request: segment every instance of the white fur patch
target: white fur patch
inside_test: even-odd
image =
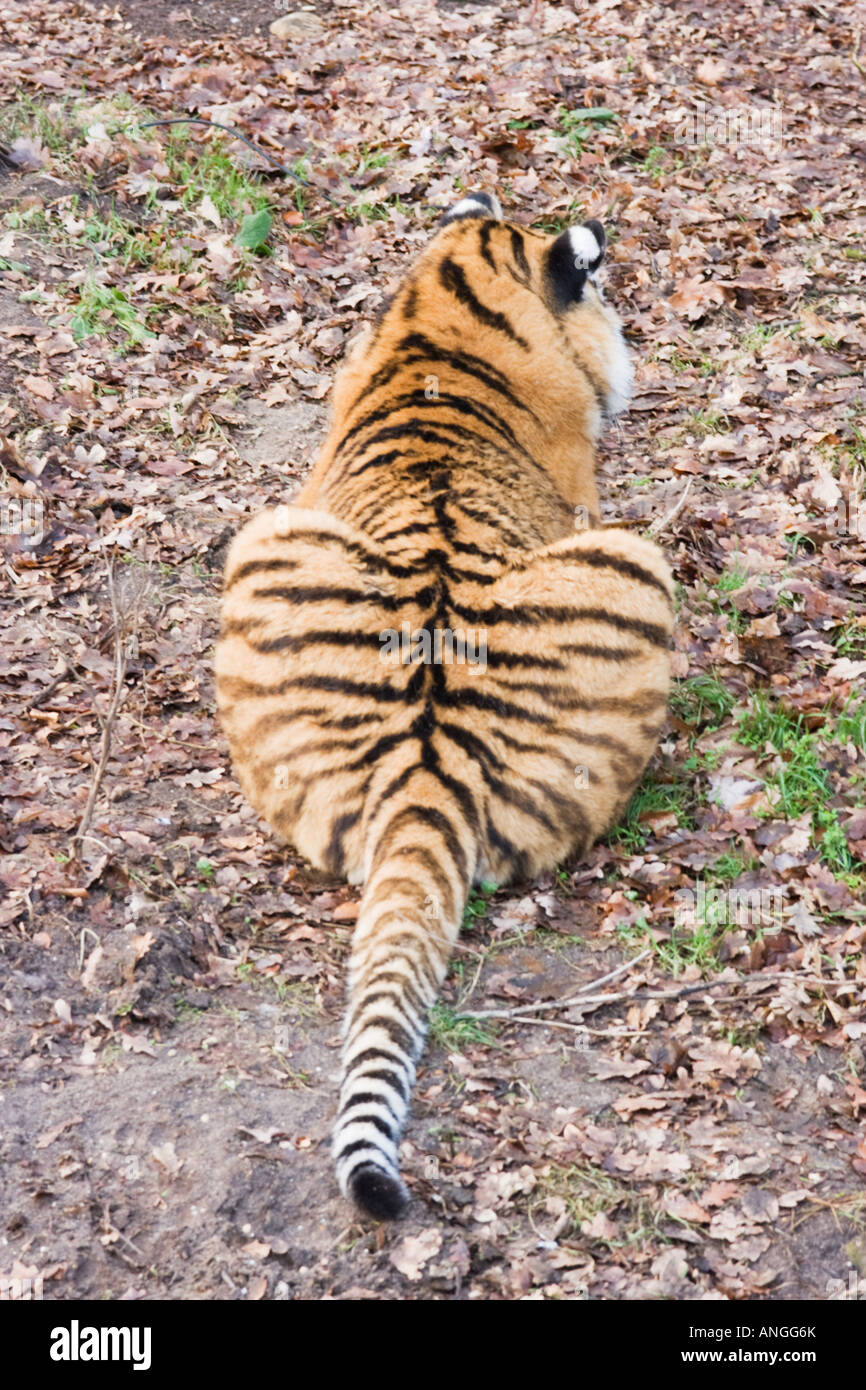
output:
[[[634,373],[632,359],[623,338],[618,316],[609,306],[604,304],[603,308],[612,329],[611,348],[607,368],[608,387],[607,391],[606,412],[609,418],[613,418],[626,409],[631,399]]]
[[[493,211],[483,202],[474,195],[470,195],[463,199],[447,212],[448,219],[458,219],[465,216],[478,215],[485,217],[493,216],[498,220],[502,220],[502,210],[499,202],[495,195],[487,194],[491,202]]]
[[[592,231],[587,226],[579,226],[569,229],[569,238],[575,257],[575,265],[580,269],[585,269],[588,273],[602,255],[603,251]]]

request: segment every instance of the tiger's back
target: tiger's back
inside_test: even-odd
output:
[[[261,513],[237,536],[228,558],[217,668],[218,704],[242,787],[261,814],[313,864],[366,884],[353,941],[335,1152],[341,1188],[376,1216],[396,1216],[406,1201],[396,1156],[429,1007],[438,993],[472,880],[527,878],[588,847],[618,816],[654,748],[666,708],[672,616],[670,572],[655,546],[625,531],[599,528],[593,453],[601,421],[625,404],[631,375],[617,320],[593,281],[603,252],[603,232],[596,222],[551,239],[502,223],[493,199],[474,194],[455,209],[371,333],[355,342],[334,389],[334,428],[296,504]]]

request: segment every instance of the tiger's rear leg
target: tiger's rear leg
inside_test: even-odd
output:
[[[487,624],[488,668],[483,677],[454,675],[467,688],[481,689],[504,710],[516,709],[514,720],[494,710],[487,722],[487,737],[506,787],[499,798],[499,837],[519,847],[519,871],[528,878],[586,850],[617,818],[652,754],[666,714],[673,624],[673,587],[668,566],[657,546],[623,529],[581,531],[525,556],[475,601]],[[502,883],[510,865],[490,848],[490,875]]]

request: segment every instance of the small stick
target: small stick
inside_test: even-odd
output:
[[[651,954],[651,949],[648,948],[635,957],[623,963],[614,970],[581,986],[575,994],[555,1001],[546,1001],[516,1006],[511,1010],[495,1011],[496,1017],[519,1017],[524,1014],[538,1012],[548,1009],[566,1007],[573,1003],[585,1004],[608,1000],[613,1001],[628,997],[636,997],[627,991],[619,994],[590,996],[587,992],[626,972],[633,966]],[[466,1014],[471,1017],[483,1015]],[[482,1016],[495,1016],[492,1014],[486,1014]]]
[[[636,956],[625,962],[607,974],[597,978],[578,989],[577,994],[581,994],[606,983],[624,973],[651,954],[651,948],[647,948]]]
[[[106,564],[114,630],[114,646],[115,664],[114,687],[108,711],[103,722],[100,754],[81,819],[72,841],[72,859],[79,859],[82,846],[90,826],[97,798],[102,784],[110,753],[114,724],[127,693],[125,684],[128,656],[121,617],[118,607],[113,568],[106,554]],[[136,623],[138,615],[138,600],[134,612]]]
[[[505,1010],[466,1012],[460,1016],[472,1018],[487,1018],[510,1019],[519,1022],[530,1022],[525,1014],[559,1009],[575,1005],[597,1007],[626,1000],[640,1001],[677,999],[693,994],[706,992],[715,988],[753,984],[765,989],[780,980],[792,980],[815,986],[853,989],[858,987],[856,982],[824,979],[818,977],[804,976],[792,972],[770,975],[763,979],[745,977],[738,980],[721,980],[714,982],[705,982],[671,991],[633,992],[627,991],[598,995],[572,995],[562,999],[546,1001]]]
[[[648,529],[648,534],[653,537],[662,533],[665,529],[675,518],[683,507],[690,491],[693,479],[689,476],[684,490],[678,501],[672,509],[659,521],[653,523]]]

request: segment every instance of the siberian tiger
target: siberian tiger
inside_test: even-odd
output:
[[[398,1169],[398,1148],[429,1012],[443,978],[473,880],[526,880],[587,849],[619,816],[656,745],[667,702],[673,610],[671,574],[657,546],[626,530],[601,528],[593,457],[602,422],[628,404],[632,372],[618,320],[596,282],[606,239],[597,220],[551,236],[506,222],[494,196],[474,192],[455,205],[372,329],[355,341],[334,386],[333,427],[308,481],[292,502],[258,514],[236,537],[228,555],[216,666],[218,704],[239,781],[256,810],[313,865],[365,885],[352,944],[334,1149],[340,1190],[375,1218],[396,1218],[409,1199]]]

